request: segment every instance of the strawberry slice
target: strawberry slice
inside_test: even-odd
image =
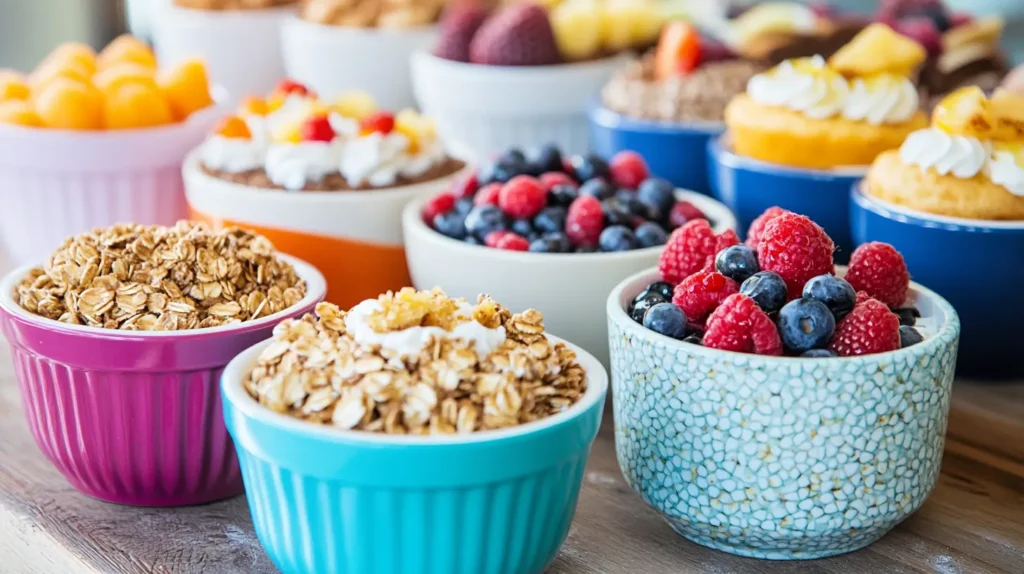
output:
[[[696,68],[700,62],[701,51],[699,34],[694,27],[684,22],[679,21],[668,24],[662,31],[655,53],[655,73],[656,79],[661,80],[675,76],[687,74]]]

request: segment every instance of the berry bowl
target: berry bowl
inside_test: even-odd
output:
[[[963,318],[963,334],[958,366],[958,374],[984,378],[1019,378],[1024,372],[1024,364],[1011,358],[1024,354],[1024,342],[1014,334],[1024,317],[1024,308],[1011,304],[992,306],[993,302],[1015,300],[1017,287],[1024,279],[1024,267],[1014,263],[1024,251],[1024,222],[965,219],[930,214],[895,205],[866,195],[859,184],[853,186],[850,201],[852,231],[855,242],[884,241],[892,244],[902,251],[911,274],[949,300]],[[985,277],[984,296],[979,296],[978,277]]]
[[[284,572],[423,573],[482,572],[508,574],[545,571],[570,530],[591,445],[599,429],[608,382],[606,372],[595,358],[567,342],[587,374],[587,389],[577,402],[561,413],[522,425],[464,435],[414,436],[383,434],[318,425],[274,412],[250,397],[243,384],[270,340],[241,353],[225,370],[221,385],[225,421],[237,449],[257,537],[277,567]]]
[[[933,489],[939,474],[960,327],[957,314],[942,297],[911,282],[907,299],[920,312],[919,327],[929,333],[924,340],[894,351],[848,357],[807,358],[743,354],[676,340],[640,326],[626,312],[632,300],[661,275],[653,269],[635,274],[616,286],[607,299],[616,444],[620,467],[629,485],[681,535],[694,542],[734,554],[767,559],[812,559],[853,551],[874,542],[917,509]]]
[[[303,300],[278,313],[239,324],[183,331],[126,331],[67,324],[29,313],[14,300],[14,289],[33,266],[19,267],[0,280],[0,323],[11,350],[29,428],[39,448],[75,489],[97,499],[122,504],[144,506],[177,506],[207,503],[242,493],[240,469],[221,413],[219,379],[224,368],[238,353],[269,337],[278,321],[310,312],[325,295],[325,279],[313,266],[292,257],[278,255],[293,266],[308,288]]]
[[[835,241],[837,262],[847,262],[854,247],[849,228],[849,190],[851,185],[863,176],[867,168],[849,168],[829,170],[813,170],[777,165],[741,156],[730,148],[727,135],[708,140],[707,149],[708,175],[714,196],[734,212],[742,228],[749,226],[752,221],[769,207],[776,206],[806,215],[820,224]]]

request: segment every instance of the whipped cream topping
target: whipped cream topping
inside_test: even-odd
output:
[[[345,318],[345,328],[356,342],[362,345],[378,345],[403,357],[417,356],[433,337],[473,341],[476,354],[481,360],[489,355],[506,340],[505,327],[487,328],[472,318],[472,306],[465,302],[460,303],[460,315],[470,320],[457,324],[450,332],[438,327],[415,327],[384,333],[378,333],[371,328],[368,321],[370,315],[382,308],[380,302],[375,299],[369,299],[358,304],[349,311]]]
[[[910,120],[919,109],[919,94],[912,82],[906,78],[890,75],[883,75],[865,80],[858,78],[853,81],[847,100],[842,112],[844,118],[856,121],[865,121],[874,125],[890,123],[902,123]]]
[[[217,135],[213,135],[204,143],[200,152],[201,162],[210,169],[222,171],[229,173],[239,173],[254,170],[263,166],[266,150],[266,146],[260,141],[252,139],[229,138]]]
[[[796,60],[786,60],[772,70],[755,76],[747,84],[747,94],[756,102],[764,105],[785,107],[802,113],[811,119],[825,119],[841,113],[846,105],[850,88],[845,78],[827,68],[825,61],[820,55],[812,58]]]
[[[899,151],[901,161],[905,164],[918,166],[923,169],[933,169],[941,175],[951,175],[963,179],[970,179],[983,170],[990,157],[989,146],[976,138],[949,134],[937,128],[926,128],[912,133],[907,137]]]
[[[1003,187],[1016,196],[1024,196],[1024,167],[1018,164],[1016,156],[1008,151],[995,149],[988,164],[988,176],[992,182]]]
[[[296,94],[289,94],[278,108],[263,117],[263,126],[260,131],[273,138],[280,140],[287,140],[287,131],[311,115],[315,108],[315,101],[307,97]]]
[[[271,145],[267,152],[264,168],[269,179],[274,183],[290,191],[302,190],[308,182],[321,182],[328,174],[337,173],[341,147],[337,142],[300,142],[298,143],[280,143]]]
[[[386,135],[376,133],[346,141],[341,157],[339,171],[350,186],[357,187],[367,184],[373,187],[383,187],[395,184],[399,176],[412,178],[420,176],[445,158],[445,152],[439,142],[434,142],[414,154],[407,153],[411,142],[402,134],[393,132]]]

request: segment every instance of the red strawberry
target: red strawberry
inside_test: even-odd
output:
[[[446,213],[454,208],[456,198],[449,192],[440,192],[425,203],[422,211],[422,215],[425,222],[429,225],[431,225],[435,217],[440,214]]]
[[[376,112],[362,119],[360,126],[362,132],[367,134],[372,133],[388,134],[394,129],[395,123],[394,115],[388,112]]]
[[[538,180],[530,176],[521,175],[513,178],[503,185],[499,194],[498,205],[506,214],[514,218],[531,218],[545,207],[547,192]]]
[[[468,63],[470,59],[470,46],[473,38],[488,17],[489,12],[481,3],[475,0],[461,0],[452,3],[447,7],[439,23],[438,41],[433,54],[445,59]]]
[[[906,301],[910,277],[903,256],[891,245],[880,242],[872,242],[860,246],[853,252],[845,279],[858,291],[862,291],[892,308],[899,308]]]
[[[300,137],[302,141],[308,141],[329,142],[333,140],[336,134],[331,126],[327,116],[319,115],[308,118],[300,127]]]
[[[275,91],[281,94],[297,94],[302,96],[311,95],[312,93],[305,85],[289,78],[284,78],[276,86]]]
[[[475,196],[473,201],[474,205],[483,205],[487,204],[494,205],[498,205],[500,193],[503,186],[501,183],[496,182],[487,185],[479,189]]]
[[[647,179],[649,175],[649,169],[645,161],[641,155],[633,151],[622,151],[613,156],[609,163],[610,174],[614,183],[620,187],[630,189],[637,189],[643,181]]]
[[[706,270],[695,273],[686,278],[674,288],[672,303],[681,308],[690,322],[701,327],[709,314],[713,311],[729,296],[739,291],[739,283],[715,271]]]
[[[762,270],[775,272],[784,279],[788,287],[790,300],[800,297],[805,283],[812,278],[824,274],[834,274],[834,245],[831,239],[823,229],[805,216],[792,213],[785,213],[771,220],[765,225],[764,232],[758,245],[758,260]]]
[[[604,226],[604,216],[601,203],[597,198],[589,195],[583,195],[574,200],[568,210],[565,227],[565,232],[575,246],[596,246]]]
[[[489,19],[479,28],[470,45],[470,59],[472,63],[496,66],[534,66],[553,65],[561,62],[561,57],[547,11],[541,6],[530,3],[519,3],[502,9]]]
[[[782,354],[783,346],[775,324],[753,300],[745,295],[737,293],[729,296],[712,313],[707,321],[707,327],[703,339],[703,345],[710,348],[745,353],[777,356]]]
[[[884,303],[868,297],[866,293],[860,292],[857,298],[858,302],[852,311],[837,323],[834,336],[830,348],[840,356],[850,356],[872,354],[893,351],[900,348],[899,319]]]
[[[659,270],[664,280],[673,284],[678,284],[691,275],[710,266],[718,251],[739,243],[738,237],[730,230],[716,236],[706,219],[695,219],[673,231],[659,260]]]
[[[773,219],[785,213],[790,213],[782,208],[776,206],[769,208],[759,216],[752,221],[747,233],[745,244],[756,250],[764,231],[765,225]]]

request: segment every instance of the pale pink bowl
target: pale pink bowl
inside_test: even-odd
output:
[[[32,435],[44,454],[76,489],[90,496],[110,502],[142,506],[179,506],[206,503],[240,494],[243,488],[234,446],[224,426],[219,386],[222,369],[240,352],[269,337],[278,321],[310,312],[326,293],[325,278],[308,263],[283,255],[307,283],[307,295],[298,305],[271,316],[234,326],[176,332],[128,332],[70,325],[35,316],[16,304],[12,290],[32,266],[20,267],[0,280],[0,322],[12,352],[24,408]]]

